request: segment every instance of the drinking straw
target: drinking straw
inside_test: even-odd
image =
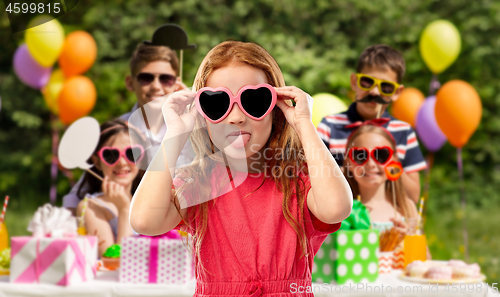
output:
[[[3,208],[0,218],[0,227],[3,224],[5,216],[5,214],[7,207],[9,199],[9,196],[6,196],[4,202]]]
[[[88,198],[89,197],[85,196],[82,209],[82,214],[81,212],[79,223],[79,227],[82,228],[83,226],[84,221],[84,217],[88,202]]]
[[[419,207],[417,223],[417,234],[421,234],[419,233],[420,229],[420,221],[422,220],[423,214],[423,208],[425,200],[423,196],[420,198]]]

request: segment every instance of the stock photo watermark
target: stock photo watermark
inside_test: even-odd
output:
[[[296,283],[290,283],[290,291],[292,294],[313,293],[324,293],[347,294],[404,294],[417,294],[440,293],[464,294],[465,293],[485,293],[489,292],[498,293],[498,283],[472,283],[468,284],[464,283],[442,284],[434,284],[430,283],[421,285],[408,285],[392,286],[380,284],[358,283],[357,284],[351,283],[347,285],[336,285],[327,283],[319,284],[313,284],[310,286],[303,286]]]

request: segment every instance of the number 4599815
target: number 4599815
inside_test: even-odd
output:
[[[53,3],[51,8],[51,3],[46,4],[42,3],[9,3],[9,4],[6,9],[6,12],[11,13],[47,13],[60,13],[60,3]]]

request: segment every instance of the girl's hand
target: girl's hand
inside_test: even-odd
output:
[[[301,126],[307,124],[312,124],[312,114],[313,98],[306,93],[300,89],[294,86],[287,86],[285,87],[281,87],[275,88],[277,95],[277,105],[283,112],[286,118],[288,123],[292,126],[294,130],[298,133]],[[282,100],[292,99],[296,102],[296,106],[290,106]]]
[[[131,194],[127,192],[124,186],[118,183],[108,180],[110,179],[106,176],[102,183],[102,190],[104,194],[117,208],[120,213],[123,210],[128,210],[130,206],[130,202],[132,198]]]
[[[392,221],[394,225],[395,228],[399,231],[405,234],[407,234],[409,230],[409,228],[407,224],[401,219],[397,218],[390,218],[390,221]]]
[[[167,127],[167,133],[173,136],[192,131],[194,128],[196,116],[200,116],[195,106],[192,106],[190,112],[185,112],[188,106],[194,101],[196,93],[188,90],[181,91],[175,92],[168,97],[162,107],[162,111]]]

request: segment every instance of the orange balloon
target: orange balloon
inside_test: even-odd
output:
[[[435,113],[437,122],[443,133],[447,136],[448,140],[454,147],[459,148],[463,147],[468,141],[477,128],[480,122],[482,113],[482,106],[480,98],[477,92],[471,85],[464,81],[460,80],[453,80],[448,82],[441,87],[436,95]]]
[[[67,36],[64,42],[63,48],[58,61],[59,65],[66,77],[70,77],[76,75],[86,72],[92,65],[95,61],[97,54],[97,46],[95,41],[91,35],[84,31],[76,31],[67,35]]]
[[[75,76],[70,78],[65,82],[58,99],[59,117],[64,124],[69,124],[78,119],[88,114],[94,107],[96,100],[96,90],[92,81],[88,78],[84,76]]]
[[[400,120],[409,123],[415,129],[415,120],[417,116],[419,110],[421,106],[425,100],[425,97],[421,91],[415,88],[410,87],[403,90],[398,100],[393,103],[391,108],[391,112],[393,116]]]

